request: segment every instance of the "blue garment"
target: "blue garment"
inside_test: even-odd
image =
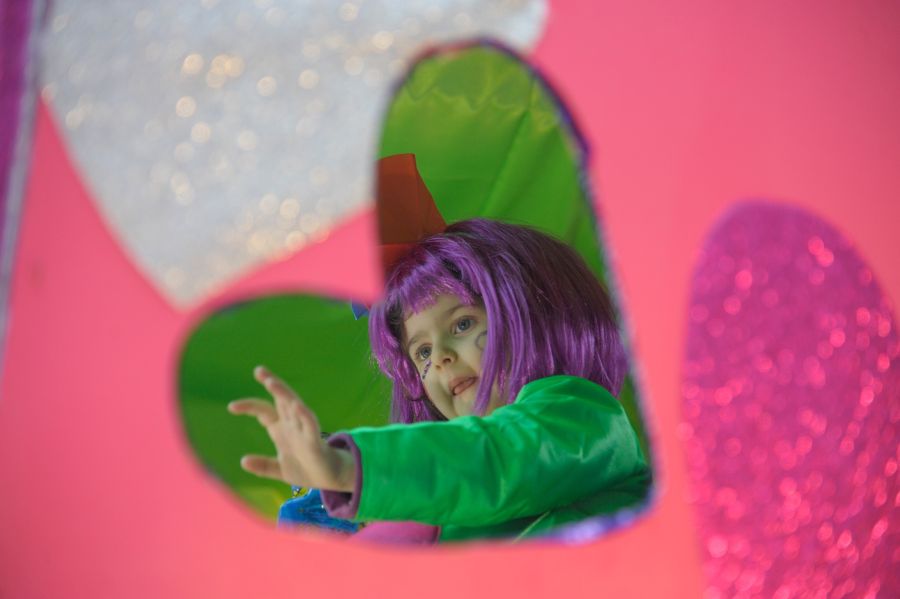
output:
[[[340,533],[349,534],[355,533],[360,528],[360,524],[351,521],[329,516],[324,508],[319,489],[313,489],[305,490],[299,487],[291,487],[295,496],[283,503],[279,510],[277,522],[279,527],[294,527],[303,525],[332,530]]]

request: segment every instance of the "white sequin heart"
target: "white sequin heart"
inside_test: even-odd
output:
[[[56,115],[69,149],[105,219],[136,264],[174,304],[189,305],[256,266],[325,235],[333,224],[368,204],[382,117],[393,88],[419,53],[435,44],[477,38],[494,38],[522,52],[537,41],[547,12],[544,0],[435,0],[404,2],[377,0],[336,3],[313,0],[289,2],[270,0],[165,0],[108,3],[102,0],[56,0],[44,44],[43,95]]]

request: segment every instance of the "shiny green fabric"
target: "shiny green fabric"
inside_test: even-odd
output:
[[[410,520],[442,526],[441,541],[538,534],[552,527],[639,503],[649,489],[650,475],[640,444],[619,402],[601,386],[580,377],[553,376],[526,384],[513,404],[500,408],[487,417],[468,416],[447,421],[349,430],[361,454],[362,486],[357,520]]]

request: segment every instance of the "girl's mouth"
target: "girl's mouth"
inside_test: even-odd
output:
[[[463,379],[459,380],[453,382],[451,386],[451,394],[454,396],[458,395],[476,383],[477,377],[468,377]]]

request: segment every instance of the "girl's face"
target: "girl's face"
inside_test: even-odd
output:
[[[487,337],[487,315],[482,305],[468,305],[459,297],[453,294],[439,295],[431,306],[409,316],[404,322],[404,335],[402,341],[408,354],[417,368],[427,396],[442,414],[448,419],[472,414],[478,389],[481,382],[481,372],[482,359]],[[492,389],[486,415],[502,404],[496,389]]]

